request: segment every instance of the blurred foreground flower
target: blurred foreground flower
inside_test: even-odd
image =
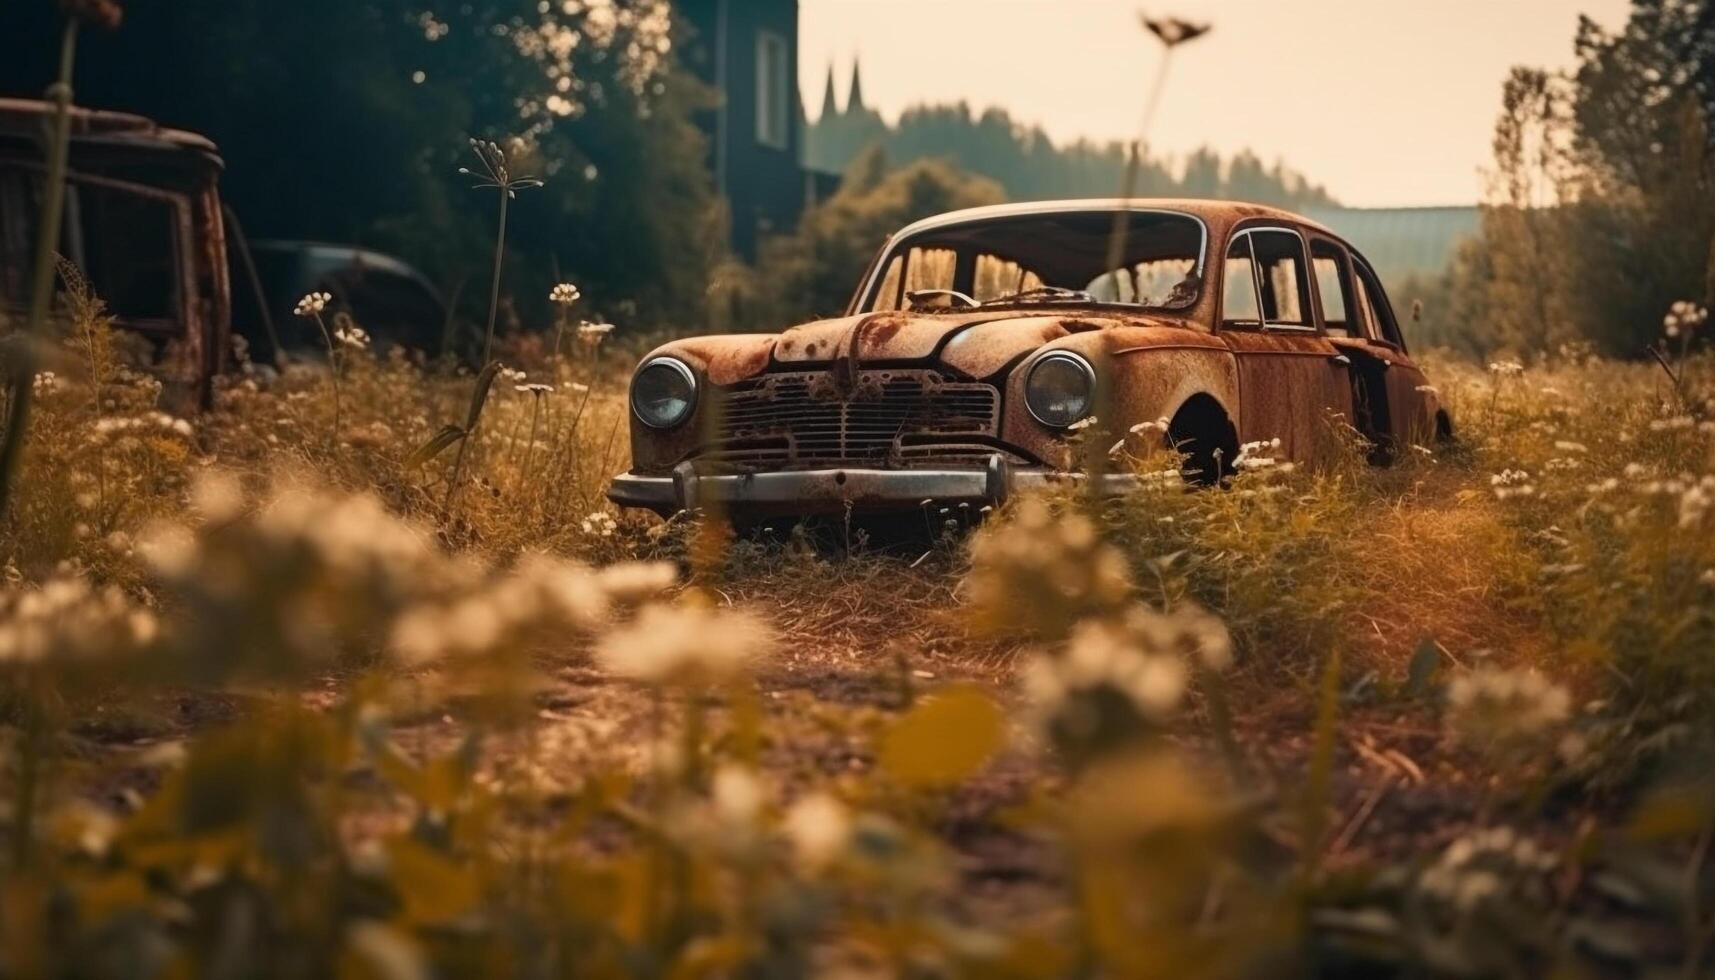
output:
[[[814,872],[832,863],[846,849],[852,833],[852,818],[846,806],[830,795],[818,792],[799,799],[787,810],[782,820],[782,828],[793,849],[794,857],[803,869]]]
[[[1492,904],[1509,900],[1544,901],[1552,894],[1548,877],[1559,865],[1559,859],[1527,838],[1517,835],[1510,828],[1501,827],[1471,832],[1455,840],[1418,878],[1417,887],[1422,893],[1447,905],[1462,914],[1470,914]]]
[[[277,477],[267,497],[248,513],[237,477],[216,471],[203,476],[191,490],[192,509],[202,520],[196,524],[158,523],[145,534],[140,551],[154,573],[179,604],[182,627],[174,631],[173,642],[195,672],[217,679],[235,673],[266,677],[292,675],[323,665],[342,652],[367,650],[374,641],[377,624],[386,624],[417,596],[469,586],[477,570],[436,550],[426,535],[390,514],[376,497],[324,491],[291,477]]]
[[[1057,517],[1043,500],[1033,497],[1018,503],[1010,519],[985,527],[971,543],[972,568],[965,581],[972,612],[980,626],[996,632],[1020,632],[1055,639],[1068,635],[1074,625],[1087,618],[1110,616],[1125,611],[1134,589],[1125,557],[1118,550],[1100,540],[1093,522],[1079,513]]]
[[[1189,674],[1182,659],[1166,653],[1147,651],[1122,627],[1093,620],[1077,626],[1063,653],[1043,653],[1032,658],[1023,671],[1023,686],[1034,720],[1048,742],[1075,764],[1123,748],[1160,729],[1176,712],[1186,688]]]
[[[1501,758],[1528,757],[1557,737],[1570,718],[1571,700],[1568,691],[1534,671],[1481,668],[1455,677],[1448,689],[1447,726],[1461,742]]]
[[[50,580],[39,588],[10,587],[0,593],[0,667],[45,663],[50,666],[128,656],[140,652],[155,640],[159,629],[154,614],[134,604],[114,587],[97,589],[81,578],[62,577]]]
[[[773,652],[774,638],[762,620],[746,612],[707,608],[691,604],[673,605],[655,603],[644,606],[632,623],[609,631],[596,646],[599,662],[618,675],[654,685],[693,688],[724,683],[742,676],[752,664]]]
[[[447,599],[431,600],[408,609],[399,619],[392,636],[392,648],[406,663],[423,664],[451,657],[473,658],[527,647],[536,641],[562,641],[575,632],[591,633],[605,625],[612,602],[599,574],[581,564],[543,556],[530,556],[511,572],[477,588]]]

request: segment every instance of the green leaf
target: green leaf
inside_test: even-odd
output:
[[[500,361],[491,361],[478,375],[469,408],[465,428],[465,432],[474,431],[479,421],[490,390],[501,366]]]
[[[1413,697],[1422,697],[1430,692],[1441,663],[1441,653],[1432,639],[1425,639],[1420,643],[1409,664],[1406,685],[1406,693]]]
[[[422,466],[467,435],[465,430],[453,425],[447,425],[411,454],[406,461],[407,467],[414,468]]]
[[[922,700],[884,735],[878,757],[883,768],[898,782],[913,787],[941,787],[954,785],[976,771],[998,750],[1004,739],[1004,719],[998,706],[981,690],[971,685],[958,685],[943,689]]]

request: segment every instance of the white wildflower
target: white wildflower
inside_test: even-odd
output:
[[[346,325],[335,330],[333,336],[337,344],[357,350],[368,349],[371,341],[370,336],[361,328],[355,325]]]
[[[1664,317],[1663,325],[1666,337],[1673,338],[1691,334],[1701,327],[1708,317],[1708,310],[1699,304],[1689,301],[1677,301],[1671,305],[1669,311]]]
[[[1154,431],[1166,433],[1171,423],[1165,416],[1151,422],[1142,422],[1130,427],[1128,431],[1132,434],[1137,435]]]
[[[606,538],[611,538],[617,527],[617,523],[613,517],[605,512],[593,512],[581,521],[581,527],[585,534],[595,537]]]
[[[297,304],[294,311],[296,316],[314,316],[322,313],[333,299],[332,295],[326,292],[313,292],[304,296]]]
[[[1648,424],[1651,432],[1681,431],[1692,428],[1696,420],[1688,415],[1678,415],[1667,418],[1653,420]]]
[[[1508,469],[1492,476],[1490,482],[1497,499],[1508,499],[1514,497],[1526,497],[1535,494],[1534,484],[1530,482],[1532,476],[1527,471]]]
[[[599,343],[616,328],[613,324],[604,322],[590,322],[586,321],[579,324],[577,330],[580,341],[593,346]]]

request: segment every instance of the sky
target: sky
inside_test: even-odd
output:
[[[1140,1],[1155,15],[1170,14],[1213,24],[1212,32],[1177,49],[1148,139],[1159,151],[1179,157],[1205,144],[1227,154],[1249,147],[1266,161],[1282,160],[1350,205],[1375,207],[1473,203],[1480,198],[1502,83],[1514,64],[1563,69],[1575,63],[1572,42],[1579,13],[1609,28],[1623,26],[1628,0],[1161,0],[808,0],[800,0],[800,83],[811,119],[819,114],[829,65],[843,105],[854,58],[861,59],[865,102],[891,120],[912,104],[966,101],[978,109],[999,105],[1020,121],[1042,126],[1056,141],[1130,139],[1141,126],[1145,94],[1163,51],[1138,22]]]

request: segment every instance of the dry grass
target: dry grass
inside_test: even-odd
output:
[[[498,384],[449,509],[446,458],[413,467],[409,454],[469,400],[468,376],[354,349],[344,359],[340,432],[334,435],[329,378],[312,368],[235,381],[206,417],[159,420],[160,389],[124,367],[86,296],[69,360],[44,396],[26,483],[0,537],[11,583],[4,649],[9,786],[31,780],[33,802],[8,798],[15,909],[40,909],[56,889],[131,888],[79,920],[81,948],[7,930],[8,972],[36,965],[103,975],[78,951],[146,941],[175,952],[161,967],[214,963],[225,894],[251,894],[274,923],[258,949],[307,949],[258,972],[306,976],[390,949],[456,973],[496,955],[563,973],[759,968],[1068,976],[1065,948],[1114,973],[1242,974],[1450,956],[1482,973],[1529,971],[1586,956],[1575,928],[1614,928],[1587,877],[1641,878],[1685,859],[1715,818],[1663,760],[1702,752],[1712,706],[1662,692],[1705,690],[1715,559],[1696,482],[1715,468],[1705,407],[1679,405],[1647,369],[1567,364],[1518,378],[1451,363],[1436,370],[1463,423],[1463,440],[1379,472],[1350,462],[1319,472],[1256,471],[1219,494],[1166,488],[1096,509],[1072,497],[1007,509],[973,538],[845,546],[843,533],[736,543],[713,565],[690,561],[694,528],[612,513],[601,499],[605,478],[625,465],[623,357],[585,348],[558,360],[527,338],[502,353],[551,395]],[[1522,866],[1495,872],[1501,892],[1467,902],[1427,870],[1483,829],[1505,824],[1553,855],[1563,887]],[[1699,940],[1705,883],[1696,861],[1677,901],[1629,910],[1653,929],[1636,960],[1681,965]],[[1665,788],[1679,794],[1650,838],[1621,833]],[[315,911],[297,904],[303,889],[388,897]],[[788,858],[843,827],[829,865]],[[1510,937],[1471,927],[1492,916],[1536,925]],[[154,916],[149,901],[183,903],[196,928]],[[187,873],[181,854],[210,854],[214,885]],[[40,610],[53,581],[67,582],[65,615]],[[252,830],[294,826],[296,852]],[[550,879],[614,900],[568,900]],[[625,631],[652,607],[655,635]],[[1527,668],[1548,676],[1540,689],[1513,682]],[[183,823],[197,799],[216,809]]]

